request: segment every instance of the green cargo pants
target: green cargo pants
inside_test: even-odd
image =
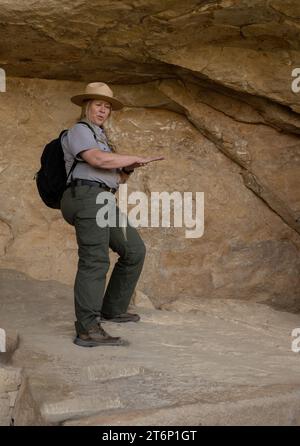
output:
[[[75,326],[77,334],[85,332],[94,325],[101,313],[112,316],[126,312],[141,272],[143,265],[146,251],[144,243],[136,229],[130,225],[127,218],[126,235],[123,228],[118,226],[120,214],[115,195],[113,199],[116,207],[117,223],[116,227],[99,227],[96,220],[96,214],[104,204],[96,204],[97,195],[105,191],[97,186],[81,185],[75,187],[75,194],[73,198],[71,188],[65,189],[61,202],[61,209],[63,217],[67,222],[75,227],[78,247],[78,268],[74,286],[75,314],[77,319]],[[109,256],[109,247],[120,256],[114,267],[105,292],[106,276],[110,265]]]

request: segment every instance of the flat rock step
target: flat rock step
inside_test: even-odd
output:
[[[145,368],[138,366],[134,367],[129,365],[125,366],[122,364],[115,364],[114,366],[110,365],[94,365],[88,366],[82,369],[82,378],[91,381],[99,381],[97,382],[127,377],[134,376],[141,374],[145,372]]]
[[[41,407],[41,414],[46,421],[50,423],[55,423],[77,416],[86,416],[101,411],[105,411],[114,408],[119,408],[124,407],[118,397],[112,397],[107,395],[103,395],[103,398],[96,397],[84,397],[69,399],[54,403],[43,403]]]
[[[250,424],[254,425],[299,424],[300,397],[299,354],[292,351],[292,331],[300,325],[299,315],[276,311],[264,305],[235,301],[184,300],[179,304],[171,304],[163,311],[152,309],[134,309],[142,316],[139,323],[115,324],[107,321],[105,328],[110,334],[128,339],[130,343],[127,347],[84,348],[73,345],[74,331],[73,289],[52,281],[36,281],[10,272],[3,280],[1,294],[1,326],[8,331],[18,330],[20,341],[11,359],[13,367],[22,370],[24,382],[19,408],[16,414],[16,425],[42,424],[141,425],[153,425]],[[2,398],[1,409],[4,419],[15,395],[11,394]],[[1,380],[6,392],[16,392],[10,386],[9,376]]]
[[[167,407],[138,410],[121,410],[108,413],[101,413],[90,417],[74,419],[61,423],[65,426],[175,426],[255,426],[264,425],[275,426],[282,425],[286,426],[295,425],[300,426],[300,409],[299,405],[300,389],[295,392],[281,395],[231,402],[226,401],[218,403],[210,404],[197,403],[184,405],[175,405]]]

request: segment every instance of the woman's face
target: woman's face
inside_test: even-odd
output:
[[[111,111],[111,105],[110,103],[105,101],[106,100],[92,100],[89,107],[88,114],[88,118],[95,124],[99,125],[99,126],[103,124],[109,116]]]

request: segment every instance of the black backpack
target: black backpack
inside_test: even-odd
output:
[[[75,158],[72,165],[68,177],[66,173],[63,149],[61,143],[61,139],[63,135],[67,130],[63,130],[58,137],[50,142],[44,147],[41,159],[41,167],[34,177],[39,194],[44,203],[49,207],[55,209],[60,209],[60,203],[63,193],[66,188],[66,184],[69,177],[72,173],[78,161]],[[93,133],[96,140],[96,135],[93,129],[88,123],[79,121],[81,122],[77,122],[87,125]]]

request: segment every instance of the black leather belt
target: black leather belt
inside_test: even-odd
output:
[[[116,193],[117,189],[108,187],[105,183],[101,182],[83,179],[74,179],[73,181],[75,186],[86,185],[99,187],[111,192],[114,194]],[[72,186],[70,182],[67,186],[67,188]]]

